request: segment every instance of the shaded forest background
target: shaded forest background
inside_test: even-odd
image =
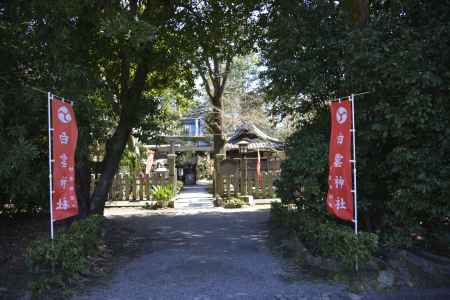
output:
[[[450,42],[450,4],[446,1],[243,1],[237,4],[232,1],[207,1],[208,5],[202,6],[199,1],[9,1],[0,3],[0,155],[0,203],[2,214],[41,213],[48,211],[47,121],[46,90],[76,100],[75,108],[80,129],[80,138],[77,151],[77,192],[83,215],[103,211],[106,195],[130,137],[134,136],[146,144],[176,121],[176,117],[192,105],[196,78],[202,78],[202,86],[212,106],[210,118],[212,131],[223,138],[224,119],[234,125],[233,116],[246,117],[255,105],[270,110],[269,115],[260,115],[255,119],[279,122],[288,118],[296,130],[287,140],[287,156],[278,185],[283,202],[292,202],[317,218],[329,219],[323,203],[326,190],[329,123],[327,100],[357,92],[370,92],[356,99],[356,110],[359,207],[363,230],[379,233],[384,244],[389,246],[448,245],[450,205],[450,140],[450,60],[448,53]],[[247,59],[259,75],[255,84],[242,91],[242,61]],[[89,195],[90,173],[94,170],[104,173],[93,194]],[[95,162],[91,157],[99,144],[104,148],[103,162]],[[241,104],[237,110],[233,99]]]

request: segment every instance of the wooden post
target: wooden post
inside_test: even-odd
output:
[[[156,176],[154,173],[153,176],[150,177],[148,186],[149,196],[149,200],[151,200],[152,196],[152,190],[153,186],[157,185],[156,184]]]
[[[116,174],[113,179],[111,187],[109,194],[108,200],[111,201],[113,201],[117,199],[117,195],[116,197],[117,191],[117,187],[118,175]]]
[[[273,192],[273,173],[271,167],[272,169],[271,162],[271,157],[268,157],[267,163],[268,165],[268,193],[270,196],[270,198],[272,198]]]
[[[248,188],[247,167],[247,162],[244,155],[242,155],[241,158],[241,191],[240,191],[242,195],[247,195],[248,193]]]
[[[223,175],[222,177],[221,170],[221,163],[224,159],[225,158],[225,154],[216,154],[216,169],[215,171],[216,175],[216,179],[217,185],[216,183],[217,189],[217,193],[219,196],[223,196],[224,188]]]
[[[126,174],[125,179],[125,196],[126,196],[125,200],[128,201],[130,200],[130,197],[132,193],[132,186],[130,180],[130,175]]]
[[[124,200],[125,196],[125,192],[124,190],[125,188],[124,177],[123,173],[120,173],[119,176],[119,195],[118,200],[120,201]]]
[[[150,178],[149,175],[145,177],[144,180],[143,191],[144,189],[144,200],[145,200],[149,201],[150,200],[149,193],[149,182]]]
[[[132,177],[131,180],[132,196],[132,201],[136,200],[137,196],[137,179],[136,177]]]
[[[170,153],[169,155],[168,153],[169,172],[169,184],[171,184],[173,189],[173,197],[175,197],[177,190],[176,192],[177,186],[177,181],[176,162],[176,154],[174,153]]]
[[[224,197],[227,193],[228,178],[225,176],[222,177],[223,184],[222,193]]]
[[[91,178],[90,183],[90,197],[94,191],[96,182],[95,175],[96,174],[90,174]]]
[[[260,198],[261,194],[261,190],[262,190],[260,183],[260,179],[259,177],[255,175],[254,181],[255,185],[255,191],[254,195],[258,195]],[[262,177],[262,174],[261,175]]]
[[[238,197],[240,189],[239,185],[239,181],[240,179],[237,173],[233,175],[234,179],[234,183],[233,181],[234,187],[234,196],[237,197]]]
[[[232,176],[230,174],[227,178],[227,196],[230,197],[231,197],[232,193],[231,192]]]
[[[268,172],[264,172],[263,179],[263,192],[264,196],[262,197],[266,197],[268,193]]]
[[[139,201],[143,201],[144,199],[144,179],[145,178],[141,177],[139,179]]]
[[[134,183],[135,181],[135,195],[134,199],[135,201],[139,201],[140,199],[139,200],[140,192],[140,177],[141,176],[137,175],[135,177]]]
[[[248,193],[251,195],[254,195],[258,193],[258,187],[257,178],[255,177],[251,177],[249,181]]]

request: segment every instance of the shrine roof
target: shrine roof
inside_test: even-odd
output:
[[[241,124],[233,133],[228,139],[225,147],[227,150],[234,149],[239,149],[237,144],[241,141],[247,141],[249,144],[247,149],[253,150],[259,149],[268,150],[282,150],[284,146],[284,142],[280,140],[270,136],[257,127],[254,123],[248,121]]]

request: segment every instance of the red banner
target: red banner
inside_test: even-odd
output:
[[[51,101],[51,115],[53,131],[52,132],[52,139],[53,179],[52,183],[53,187],[52,206],[53,221],[64,219],[78,214],[78,206],[75,188],[75,153],[78,135],[78,131],[74,112],[71,105],[58,99],[54,95]]]
[[[328,211],[337,217],[349,221],[353,220],[352,176],[351,165],[351,138],[352,118],[351,104],[349,100],[331,102],[331,134],[329,152],[329,167],[327,205]]]

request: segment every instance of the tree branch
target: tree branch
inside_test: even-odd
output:
[[[222,79],[220,83],[218,92],[217,93],[219,97],[222,97],[229,74],[230,74],[232,61],[231,59],[227,59],[225,67],[225,70],[222,76]]]
[[[196,64],[197,69],[199,70],[199,74],[202,79],[203,83],[204,83],[205,87],[207,93],[210,98],[213,98],[213,94],[211,93],[211,89],[208,81],[205,75],[201,69],[202,68],[198,65],[200,64]]]
[[[218,90],[220,87],[220,64],[219,59],[215,56],[217,55],[213,55],[212,60],[213,58],[213,72],[215,80],[216,80]]]
[[[121,93],[121,98],[125,97],[126,93],[127,93],[129,88],[130,72],[130,65],[127,54],[126,54],[124,50],[122,49],[119,54],[119,56],[121,60],[121,90],[120,95]]]
[[[213,67],[212,69],[211,66],[210,61],[208,57],[205,57],[204,59],[207,66],[208,72],[210,78],[214,88],[214,92],[213,94],[215,95],[219,87],[217,84],[217,79],[215,75],[215,71]],[[214,62],[214,59],[213,60]]]

